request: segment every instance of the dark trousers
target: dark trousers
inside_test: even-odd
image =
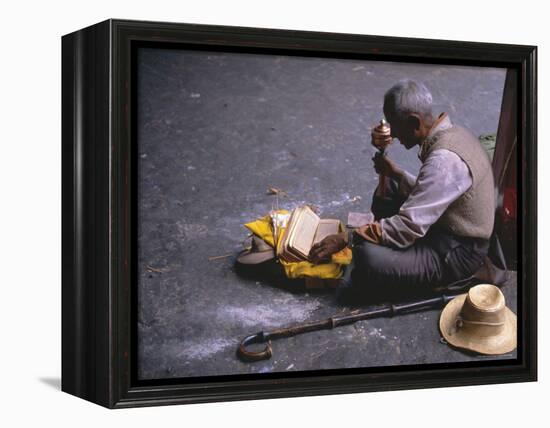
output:
[[[393,296],[414,295],[428,293],[436,288],[470,278],[483,263],[489,248],[489,241],[483,239],[459,237],[439,229],[434,225],[424,237],[416,240],[412,246],[404,249],[393,248],[364,241],[355,245],[353,249],[353,261],[351,275],[346,275],[348,280],[343,282],[343,286],[352,286],[356,291]],[[397,192],[397,182],[390,180],[386,180],[387,185],[384,199],[374,195],[371,209],[376,219],[395,215],[404,201]]]

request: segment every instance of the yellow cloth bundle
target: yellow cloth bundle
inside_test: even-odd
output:
[[[288,278],[302,278],[309,277],[325,279],[333,279],[340,278],[342,274],[342,265],[346,265],[350,263],[352,258],[352,253],[349,248],[345,248],[339,252],[332,255],[331,262],[322,264],[316,265],[307,261],[297,262],[287,262],[281,259],[279,260],[285,271]],[[245,224],[245,227],[273,247],[275,248],[273,228],[270,214],[253,221]],[[284,228],[278,230],[277,245],[280,243],[283,235]],[[288,210],[278,210],[277,213],[282,214],[288,214]]]

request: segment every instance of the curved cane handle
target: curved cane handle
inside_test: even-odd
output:
[[[258,361],[265,360],[271,358],[272,354],[272,349],[271,344],[269,340],[266,341],[263,332],[261,332],[256,334],[245,337],[241,342],[237,350],[237,354],[241,360],[249,362],[254,361]],[[264,350],[256,352],[246,350],[246,347],[251,344],[255,344],[256,343],[266,343]]]

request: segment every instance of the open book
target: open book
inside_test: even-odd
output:
[[[277,249],[277,255],[284,260],[288,262],[294,262],[307,261],[311,248],[315,243],[319,242],[329,235],[338,233],[340,230],[340,221],[336,219],[322,219],[310,208],[306,205],[294,209],[292,213]]]

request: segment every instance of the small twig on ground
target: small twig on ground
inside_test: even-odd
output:
[[[147,265],[146,268],[148,271],[153,272],[159,273],[163,273],[163,270],[156,268],[153,267],[149,265]]]
[[[269,195],[277,195],[285,197],[289,196],[288,195],[285,191],[276,187],[269,187],[266,193]]]
[[[226,258],[232,256],[232,253],[228,253],[228,254],[217,256],[213,256],[208,258],[209,261],[217,260],[219,259]]]

